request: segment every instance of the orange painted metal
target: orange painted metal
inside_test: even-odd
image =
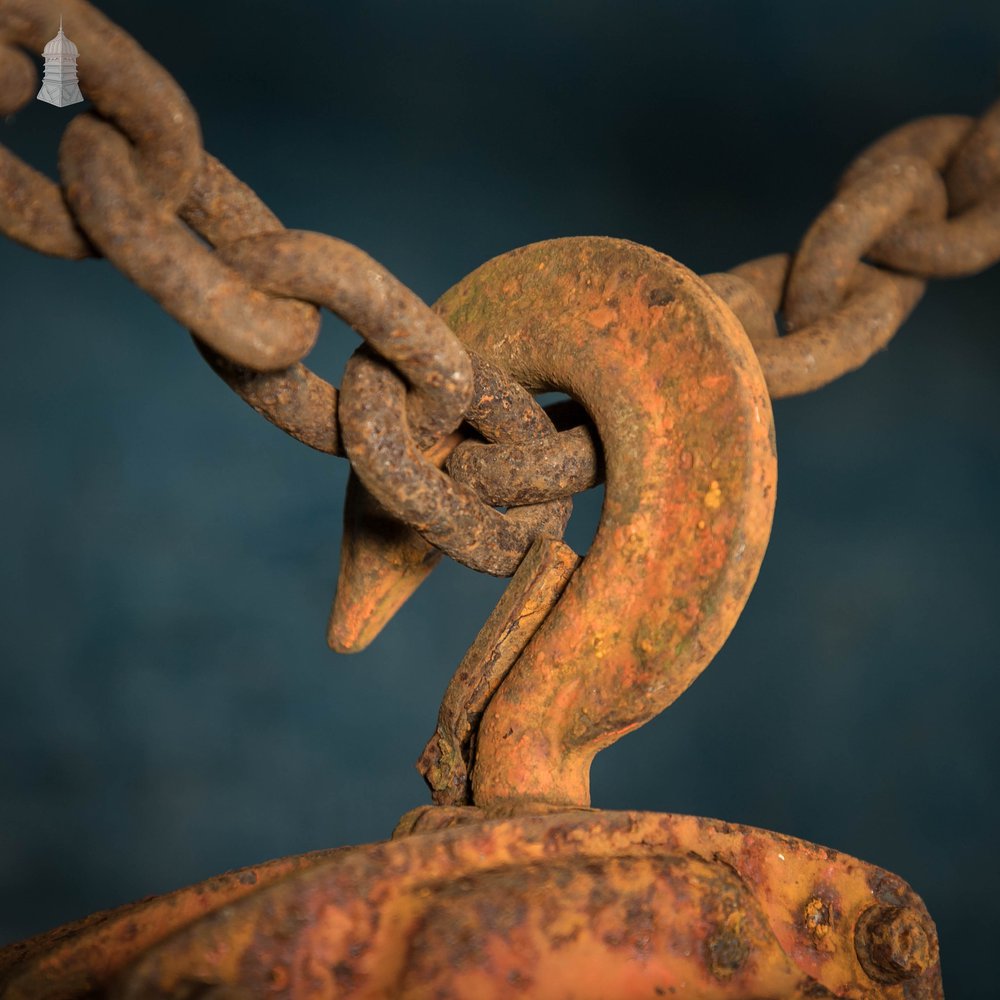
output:
[[[583,237],[534,245],[489,262],[447,294],[435,308],[472,355],[477,379],[473,405],[486,411],[486,398],[516,399],[501,384],[508,378],[534,391],[561,389],[583,404],[601,439],[608,479],[604,510],[593,546],[580,564],[562,543],[526,535],[530,556],[474,653],[485,677],[456,676],[444,713],[462,773],[443,776],[441,803],[404,816],[393,841],[275,862],[90,919],[0,952],[0,990],[9,998],[283,997],[308,998],[674,997],[749,1000],[760,997],[937,1000],[942,996],[935,929],[919,898],[898,877],[833,851],[777,834],[694,817],[587,810],[593,754],[665,708],[696,678],[728,635],[756,577],[769,532],[775,491],[774,442],[767,388],[740,321],[707,284],[667,256],[626,241]],[[354,492],[339,601],[345,647],[366,641],[432,565],[410,535],[384,533],[386,510],[372,518],[371,496]],[[427,491],[460,489],[437,469],[454,440],[426,453],[407,443],[410,482]],[[349,452],[365,448],[364,421],[344,430]],[[496,511],[484,521],[515,555],[521,534],[496,531]],[[364,482],[391,513],[393,483]],[[405,503],[418,512],[423,496],[408,494]]]
[[[539,538],[519,565],[508,587],[460,663],[446,691],[440,708],[436,729],[417,763],[437,805],[459,806],[472,803],[471,766],[483,713],[526,646],[560,598],[581,559],[569,546],[559,540]]]
[[[328,625],[327,644],[338,653],[360,652],[371,642],[440,561],[442,553],[406,525],[393,518],[364,487],[353,470],[349,476],[345,497],[345,520],[337,589]],[[426,452],[425,457],[436,465],[442,464],[460,439],[457,434],[450,434]]]
[[[363,647],[433,567],[440,549],[488,572],[519,575],[450,688],[424,764],[438,803],[404,816],[393,843],[284,859],[82,921],[0,951],[0,989],[5,997],[164,996],[596,996],[939,998],[941,991],[935,931],[919,899],[896,877],[828,850],[774,834],[695,818],[589,812],[589,765],[595,753],[665,708],[695,679],[727,636],[753,584],[769,531],[776,479],[768,397],[809,391],[861,364],[893,336],[930,277],[974,273],[1000,258],[1000,103],[977,121],[950,115],[913,122],[883,138],[856,160],[794,257],[762,258],[704,282],[664,255],[619,239],[569,239],[530,246],[490,261],[450,291],[432,312],[358,249],[315,233],[289,232],[250,190],[202,149],[196,114],[175,82],[126,35],[83,0],[0,0],[0,111],[10,114],[32,98],[34,69],[18,45],[40,50],[59,13],[71,17],[78,42],[108,58],[82,66],[86,91],[100,114],[75,117],[62,139],[59,187],[0,147],[0,230],[41,252],[73,258],[102,253],[194,331],[211,365],[249,404],[297,439],[332,455],[346,449],[365,487],[352,483],[341,587],[331,621],[330,644],[344,650]],[[407,386],[368,352],[349,366],[343,397],[299,362],[316,337],[318,303],[349,319],[407,379]],[[559,541],[572,492],[597,482],[606,469],[607,495],[601,526],[583,565]],[[582,403],[591,423],[561,434],[522,390],[562,389]],[[440,471],[462,418],[495,445],[465,444],[450,478]],[[791,336],[776,336],[779,307]],[[491,505],[521,506],[503,517]],[[497,475],[515,461],[518,477]]]
[[[531,391],[562,390],[578,401],[592,418],[603,445],[607,486],[601,522],[590,550],[557,604],[489,701],[476,738],[473,801],[480,805],[532,801],[568,806],[589,806],[589,770],[594,754],[660,712],[690,685],[723,643],[747,600],[766,547],[773,511],[776,475],[772,418],[766,386],[752,347],[736,317],[700,278],[664,254],[627,241],[592,237],[554,240],[515,250],[483,265],[442,297],[435,308],[474,357],[482,358]],[[432,516],[440,496],[462,490],[410,447],[407,462],[416,472],[401,477],[398,462],[378,461],[380,449],[395,449],[396,429],[380,420],[352,430],[355,469],[388,508],[400,496],[398,515],[411,521],[419,500]],[[357,573],[358,578],[393,577],[396,571],[377,548],[379,534],[373,530],[372,559],[381,559],[381,572]],[[341,609],[366,606],[365,594],[345,595],[343,581],[337,601]],[[356,460],[368,442],[377,460]],[[478,524],[470,515],[460,526],[473,534]],[[345,543],[360,555],[363,547],[349,534]]]
[[[590,805],[589,768],[597,752],[656,715],[691,685],[729,635],[756,579],[769,535],[775,498],[776,464],[770,403],[763,375],[741,325],[701,279],[669,257],[633,243],[601,237],[550,241],[513,251],[482,266],[442,298],[436,308],[470,351],[483,355],[531,390],[562,390],[582,404],[597,427],[606,460],[606,491],[601,521],[590,549],[555,607],[487,706],[477,739],[472,797],[480,806],[524,799],[579,806]]]
[[[8,1000],[84,997],[99,989],[120,1000],[175,997],[415,998],[444,997],[477,1000],[515,996],[604,1000],[664,996],[726,1000],[841,997],[853,1000],[936,1000],[942,996],[934,926],[918,897],[896,876],[831,850],[768,832],[707,819],[659,814],[572,811],[463,825],[299,861],[300,869],[237,899],[217,899],[214,911],[183,927],[203,886],[147,904],[140,938],[130,912],[96,916],[89,930],[68,933],[51,959],[36,956],[5,983]],[[161,921],[154,934],[148,925],[154,915]]]
[[[189,887],[90,915],[83,919],[0,949],[0,997],[45,1000],[68,1000],[99,995],[126,965],[172,932],[286,876],[350,849],[337,848],[279,859],[229,872]]]

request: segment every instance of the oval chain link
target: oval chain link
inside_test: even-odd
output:
[[[560,533],[566,506],[545,504],[600,482],[602,474],[596,437],[582,417],[555,433],[547,418],[532,411],[515,433],[484,434],[491,443],[468,441],[458,446],[448,464],[451,480],[420,454],[459,424],[475,396],[471,361],[452,333],[421,300],[357,247],[321,234],[286,230],[259,198],[202,148],[197,116],[176,81],[128,36],[83,0],[1,0],[0,5],[0,113],[11,114],[32,98],[37,82],[34,65],[21,48],[40,52],[60,14],[72,18],[79,45],[109,56],[80,66],[81,83],[100,116],[82,114],[67,127],[60,149],[60,187],[0,146],[0,230],[24,245],[54,256],[79,258],[102,253],[192,332],[206,361],[249,405],[295,438],[323,452],[343,455],[345,433],[352,461],[383,502],[414,526],[440,523],[426,535],[462,561],[493,572],[510,572],[539,530]],[[909,123],[883,136],[847,167],[834,199],[813,222],[796,254],[762,258],[705,279],[745,325],[774,398],[810,391],[863,364],[888,342],[919,298],[926,278],[972,274],[1000,260],[1000,101],[978,119],[938,115]],[[376,352],[359,354],[348,367],[346,396],[300,363],[318,334],[318,306],[326,306],[357,328]],[[388,449],[418,478],[432,483],[418,512],[403,480],[380,486],[373,456]],[[449,542],[459,522],[471,524],[472,542]],[[502,516],[493,505],[540,505]],[[774,319],[779,310],[787,322],[782,336]]]

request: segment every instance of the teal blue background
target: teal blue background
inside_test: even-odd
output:
[[[248,411],[201,362],[184,330],[103,261],[58,262],[0,242],[0,320],[5,365],[0,405],[0,942],[264,858],[387,836],[401,812],[427,799],[414,768],[449,676],[503,587],[451,563],[440,568],[368,652],[349,659],[327,652],[323,634],[336,574],[345,463],[309,452]],[[996,3],[739,3],[255,2],[132,4],[119,0],[101,5],[175,75],[200,113],[206,147],[259,192],[285,223],[355,241],[429,301],[488,257],[535,240],[580,233],[627,237],[663,250],[702,274],[795,245],[852,155],[889,127],[927,113],[976,113],[996,97],[1000,12]],[[993,994],[998,806],[997,488],[1000,453],[1000,271],[934,286],[888,351],[824,391],[775,405],[781,481],[773,540],[747,611],[718,659],[670,711],[598,758],[593,779],[595,805],[710,815],[763,826],[833,846],[898,872],[922,894],[939,925],[949,998]],[[74,111],[34,103],[0,126],[0,139],[54,176],[57,136]],[[311,363],[334,380],[357,338],[329,317]],[[581,498],[569,537],[583,547],[599,513],[599,494]]]

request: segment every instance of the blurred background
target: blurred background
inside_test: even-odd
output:
[[[0,663],[0,944],[107,907],[271,857],[387,837],[401,812],[428,799],[413,763],[431,731],[445,683],[502,590],[503,582],[443,564],[365,654],[341,658],[325,649],[325,624],[336,575],[346,463],[308,451],[250,412],[200,361],[185,331],[104,262],[50,260],[0,241],[0,311],[6,374],[0,400]],[[527,242],[579,233],[623,236],[665,251],[701,274],[795,246],[853,154],[889,128],[926,113],[978,113],[997,96],[1000,8],[995,2],[791,2],[335,2],[223,0],[140,5],[120,0],[99,5],[173,73],[199,110],[207,148],[256,189],[287,226],[325,231],[360,245],[429,301],[487,258]],[[669,711],[598,758],[592,779],[595,806],[696,813],[765,827],[832,846],[898,872],[921,893],[939,926],[949,998],[992,993],[1000,780],[997,484],[1000,465],[1000,268],[975,278],[935,283],[893,344],[861,371],[811,396],[776,403],[780,482],[772,544],[745,614],[716,662]],[[58,135],[74,112],[35,102],[0,125],[0,140],[54,177]],[[335,381],[358,338],[330,316],[309,364]],[[598,492],[579,499],[569,538],[584,547],[600,512]]]

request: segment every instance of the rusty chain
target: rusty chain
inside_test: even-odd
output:
[[[69,259],[103,255],[189,329],[208,364],[256,411],[307,446],[351,459],[341,577],[330,642],[341,650],[362,647],[444,552],[475,569],[515,579],[454,676],[420,765],[437,803],[405,815],[395,844],[275,862],[15,945],[0,960],[28,968],[20,985],[68,981],[87,993],[134,960],[123,996],[173,996],[192,985],[255,980],[259,970],[220,969],[246,940],[254,961],[269,948],[316,951],[310,935],[331,907],[373,941],[380,925],[397,928],[380,946],[418,956],[401,974],[481,990],[464,952],[428,972],[419,962],[435,954],[434,921],[469,920],[470,907],[434,911],[454,883],[497,912],[520,896],[541,946],[533,974],[564,984],[568,971],[539,896],[569,896],[563,915],[606,897],[608,910],[580,928],[580,962],[638,926],[632,888],[636,878],[659,903],[640,929],[702,934],[669,974],[710,977],[715,995],[850,996],[941,996],[936,937],[921,900],[896,876],[794,839],[691,817],[577,813],[589,806],[589,767],[595,753],[662,710],[690,684],[725,639],[752,587],[770,530],[776,472],[769,400],[813,390],[860,366],[886,345],[920,298],[927,279],[972,274],[1000,260],[1000,102],[977,120],[957,115],[919,119],[890,132],[855,159],[795,253],[764,257],[700,279],[663,254],[626,241],[595,238],[556,240],[510,252],[480,267],[430,307],[360,249],[325,234],[286,229],[254,192],[203,149],[196,114],[175,81],[128,36],[82,0],[0,0],[0,115],[31,100],[37,81],[27,50],[40,51],[60,13],[72,20],[79,45],[109,54],[102,66],[88,61],[81,82],[96,111],[73,119],[61,139],[58,186],[0,146],[0,230],[32,250]],[[340,391],[301,363],[318,336],[320,306],[346,320],[366,341],[349,362]],[[585,561],[560,541],[574,495],[608,474],[607,516]],[[576,389],[581,401],[541,408],[532,394],[545,388]],[[259,967],[270,989],[292,967],[278,951]],[[333,970],[353,977],[361,950],[349,939]],[[396,896],[422,920],[416,930],[392,923]],[[450,826],[512,816],[468,838]],[[674,395],[663,388],[675,372],[685,373]],[[392,962],[380,961],[380,975],[401,975]]]
[[[536,508],[597,484],[602,475],[599,444],[582,411],[564,408],[559,432],[531,405],[499,431],[495,401],[492,435],[470,415],[472,400],[494,399],[500,386],[507,408],[518,389],[494,371],[491,385],[474,375],[475,362],[433,310],[361,250],[327,235],[286,229],[252,190],[203,149],[196,113],[174,80],[130,38],[83,0],[7,0],[0,7],[0,113],[12,113],[30,99],[36,86],[34,66],[22,48],[40,51],[59,12],[72,19],[79,44],[109,56],[86,64],[82,83],[97,112],[76,117],[65,130],[59,153],[60,186],[0,147],[0,231],[38,252],[75,259],[102,254],[191,331],[208,363],[248,404],[291,436],[322,452],[347,456],[377,500],[440,549],[469,566],[509,576],[539,533],[559,532],[567,517],[566,503]],[[876,142],[848,165],[833,200],[811,225],[795,254],[761,258],[704,279],[741,320],[755,349],[773,399],[813,391],[861,365],[887,344],[921,296],[926,279],[973,274],[1000,260],[1000,102],[977,120],[963,116],[932,116],[903,125]],[[343,393],[301,364],[319,334],[318,306],[328,308],[356,329],[371,347],[348,365]],[[443,471],[420,454],[465,420],[487,438],[459,443]],[[776,313],[784,315],[785,335],[779,335]],[[506,516],[492,508],[514,506]]]

